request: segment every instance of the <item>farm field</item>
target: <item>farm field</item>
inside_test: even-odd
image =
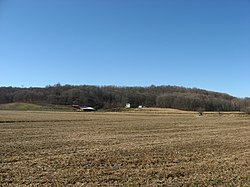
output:
[[[138,112],[98,112],[90,113],[72,112],[0,111],[0,186],[246,186],[250,186],[250,116],[237,114],[224,115],[212,114],[199,117],[196,113],[175,112],[159,112],[146,110]]]

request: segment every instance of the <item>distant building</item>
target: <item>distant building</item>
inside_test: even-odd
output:
[[[131,107],[130,103],[126,103],[125,109],[126,108],[130,108]]]
[[[96,111],[95,108],[86,106],[72,105],[72,107],[76,109],[78,111]]]
[[[138,108],[143,108],[143,106],[141,105],[139,105]]]

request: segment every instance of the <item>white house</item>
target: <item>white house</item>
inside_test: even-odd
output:
[[[126,108],[130,108],[131,107],[130,103],[126,103],[125,109]]]

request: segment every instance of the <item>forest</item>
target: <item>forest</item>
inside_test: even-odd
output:
[[[52,86],[47,86],[44,88],[32,87],[28,88],[8,87],[0,87],[0,104],[19,102],[42,104],[71,105],[83,105],[95,107],[97,109],[106,109],[124,107],[126,103],[130,103],[132,107],[137,107],[140,105],[147,107],[173,108],[192,111],[196,111],[200,110],[207,111],[243,111],[249,109],[250,103],[250,98],[239,98],[231,96],[227,94],[210,91],[194,88],[189,88],[174,86],[162,86],[134,87],[102,86],[98,86],[84,85],[80,86],[68,85],[62,85],[58,83]]]

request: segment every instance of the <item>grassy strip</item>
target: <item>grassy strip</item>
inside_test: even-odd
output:
[[[7,104],[1,104],[0,106],[0,110],[11,110],[28,111],[73,111],[73,109],[71,107],[56,105],[43,104],[45,105],[40,104],[22,103],[9,103]]]

